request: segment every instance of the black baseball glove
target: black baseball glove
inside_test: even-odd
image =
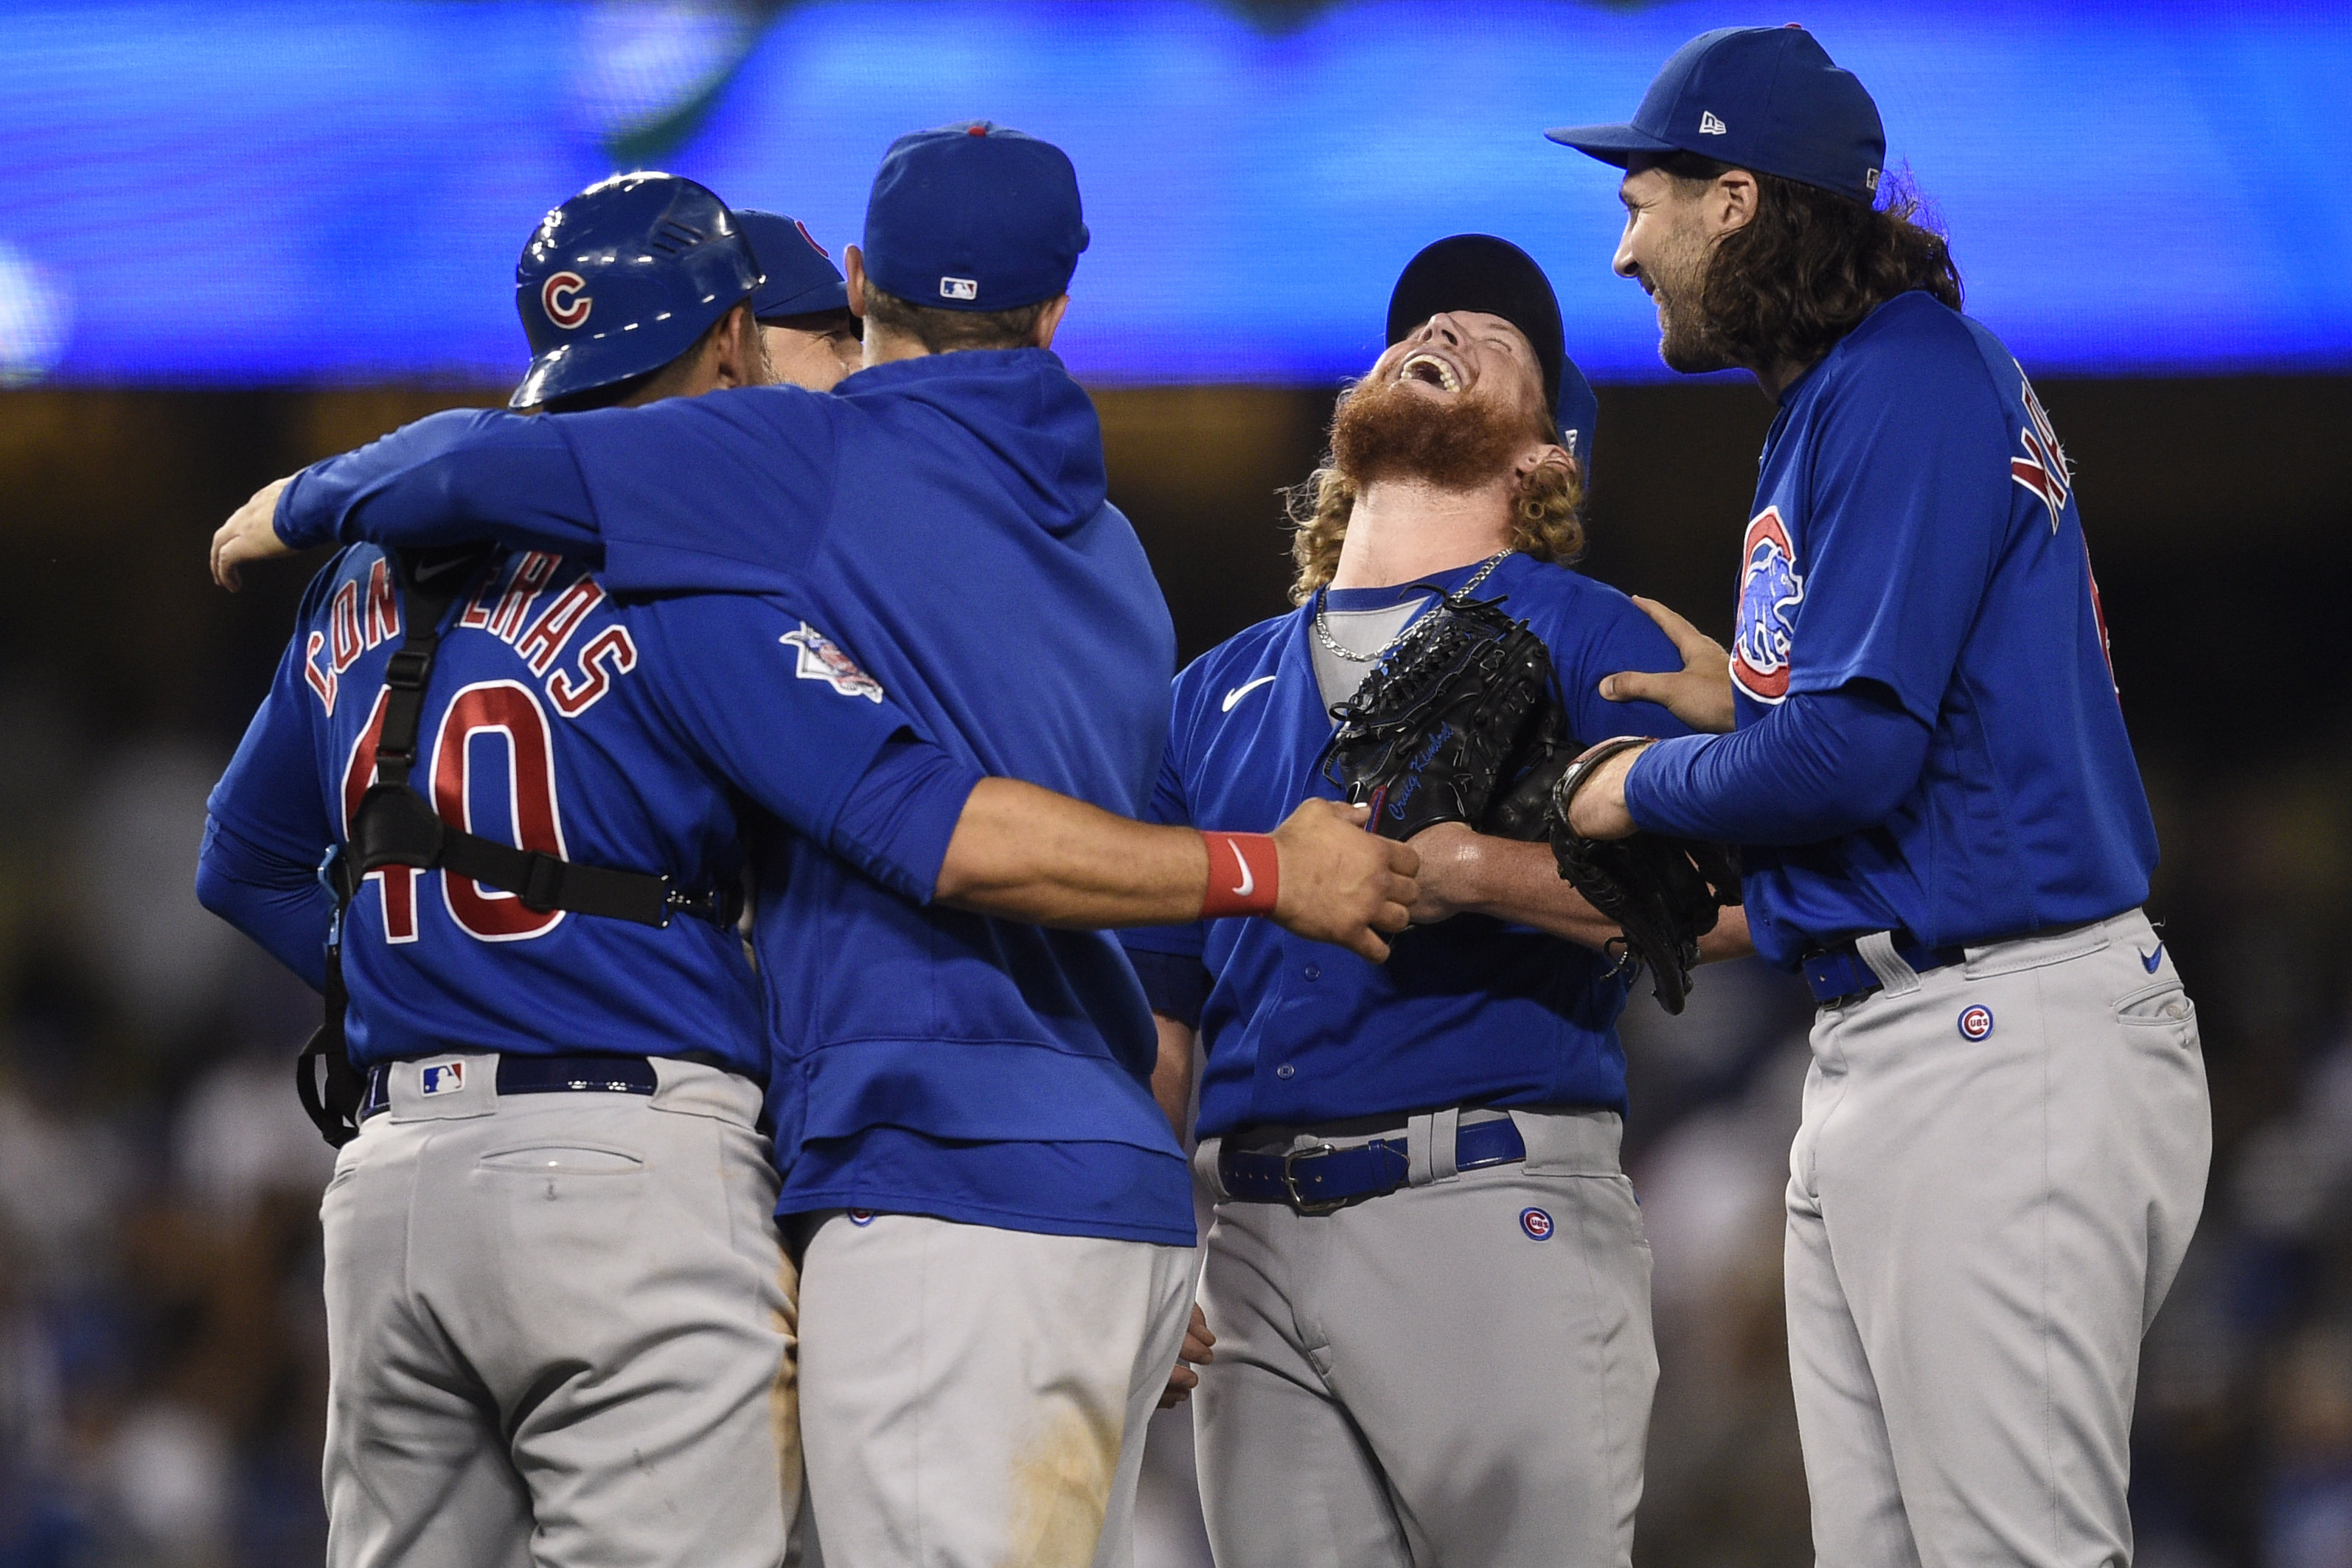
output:
[[[1625,946],[1624,963],[1649,967],[1656,998],[1669,1015],[1682,1012],[1698,957],[1698,939],[1715,927],[1719,908],[1742,903],[1737,851],[1727,846],[1641,831],[1617,841],[1584,839],[1570,827],[1570,808],[1577,792],[1602,762],[1626,749],[1645,744],[1645,737],[1616,737],[1584,751],[1560,774],[1553,788],[1549,838],[1559,872],[1602,915],[1620,926]]]
[[[1515,621],[1500,610],[1501,600],[1447,599],[1417,620],[1351,696],[1330,709],[1339,727],[1318,761],[1322,773],[1351,801],[1373,806],[1372,831],[1402,841],[1438,822],[1483,823],[1502,781],[1518,769],[1524,742],[1546,706],[1557,706],[1549,651],[1525,622]]]
[[[1547,691],[1516,754],[1506,770],[1505,780],[1476,828],[1482,833],[1520,841],[1542,841],[1549,838],[1553,813],[1552,792],[1559,778],[1584,747],[1569,733],[1566,714],[1555,694]]]

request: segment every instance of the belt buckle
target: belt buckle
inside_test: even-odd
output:
[[[1299,1191],[1294,1167],[1296,1163],[1303,1158],[1322,1156],[1339,1152],[1335,1145],[1327,1142],[1286,1154],[1282,1160],[1282,1180],[1286,1194],[1294,1207],[1301,1214],[1313,1215],[1333,1213],[1345,1207],[1348,1200],[1309,1201]]]

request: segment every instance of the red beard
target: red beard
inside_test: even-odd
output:
[[[1360,382],[1339,402],[1330,432],[1333,464],[1360,486],[1376,480],[1418,480],[1446,490],[1473,490],[1506,476],[1534,434],[1526,414],[1472,393],[1440,402],[1406,389],[1400,382]]]

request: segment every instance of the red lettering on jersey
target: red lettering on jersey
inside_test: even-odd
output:
[[[367,648],[372,649],[400,633],[399,601],[391,583],[387,562],[380,557],[373,564],[370,574],[364,642]]]
[[[378,745],[389,691],[380,691],[367,724],[355,744],[344,773],[341,790],[342,836],[348,845],[352,821],[364,794],[375,778]],[[425,873],[415,867],[394,867],[370,873],[366,881],[380,883],[386,941],[396,945],[416,940],[415,880]]]
[[[563,646],[591,610],[605,598],[604,591],[593,578],[583,576],[565,590],[517,643],[517,650],[535,675],[543,675],[562,652]]]
[[[358,608],[358,583],[346,580],[332,597],[330,614],[333,668],[337,674],[346,670],[360,657],[365,646],[362,637]]]
[[[518,682],[498,681],[468,686],[458,692],[446,713],[434,750],[432,771],[434,806],[444,821],[473,832],[474,756],[477,740],[501,736],[508,760],[507,796],[517,846],[562,858],[564,848],[557,804],[552,736],[535,694]],[[497,942],[530,939],[551,930],[564,918],[562,910],[541,912],[527,908],[517,896],[445,872],[442,875],[445,904],[458,925],[479,940]]]
[[[2115,678],[2110,636],[2105,618],[2102,600],[2090,559],[2088,543],[2085,536],[2084,544],[2086,579],[2101,650],[2108,670],[2111,686],[2120,697],[2120,688]]]
[[[575,685],[567,671],[558,671],[549,679],[548,691],[559,712],[568,718],[577,718],[609,691],[614,678],[635,668],[638,655],[625,628],[613,624],[603,631],[585,646],[579,661],[584,679]]]
[[[332,671],[321,666],[320,657],[326,648],[327,640],[323,632],[314,630],[309,633],[305,647],[304,674],[306,682],[320,699],[326,715],[332,716],[339,690],[339,678]]]
[[[458,624],[462,627],[478,629],[486,627],[489,622],[491,606],[497,600],[500,583],[507,573],[493,573],[490,578],[469,601],[460,616]]]
[[[549,553],[534,551],[524,555],[489,622],[488,631],[511,643],[522,627],[535,600],[559,565],[561,558]]]
[[[2056,533],[2071,488],[2071,469],[2053,424],[2020,365],[2021,400],[2029,427],[2020,434],[2025,455],[2010,460],[2013,480],[2042,498],[2050,511],[2052,532]]]

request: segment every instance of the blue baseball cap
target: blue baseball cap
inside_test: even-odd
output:
[[[989,121],[975,121],[910,133],[892,143],[876,177],[865,216],[863,264],[880,288],[916,306],[977,312],[1005,310],[1046,300],[1065,292],[1079,256],[1090,243],[1073,165],[1060,148]]]
[[[1856,78],[1836,66],[1809,32],[1795,24],[1779,27],[1724,28],[1703,34],[1682,46],[1659,71],[1630,123],[1552,129],[1546,137],[1620,168],[1634,154],[1684,152],[1821,188],[1867,204],[1874,199],[1886,149],[1883,124],[1874,101]]]
[[[752,297],[754,317],[763,320],[848,308],[845,282],[829,255],[797,219],[761,210],[737,207],[733,213],[766,277]]]
[[[1389,306],[1386,341],[1393,346],[1441,312],[1465,311],[1499,316],[1518,329],[1533,348],[1561,444],[1571,452],[1589,486],[1597,401],[1588,380],[1565,352],[1562,319],[1554,289],[1541,268],[1523,249],[1496,236],[1469,233],[1443,238],[1419,251],[1400,275]]]

